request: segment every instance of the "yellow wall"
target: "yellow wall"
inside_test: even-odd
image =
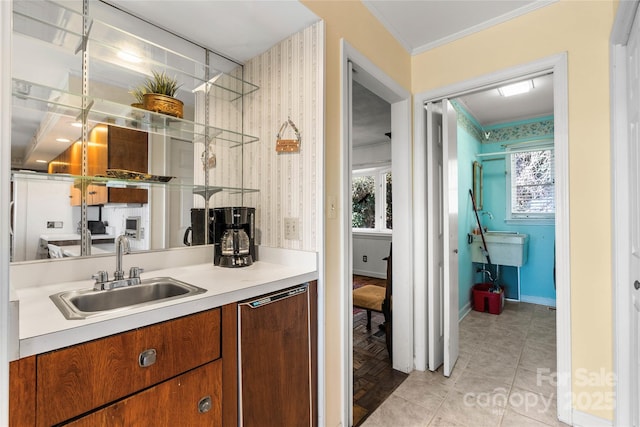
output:
[[[572,362],[575,375],[573,389],[577,397],[573,408],[612,420],[612,410],[585,404],[596,399],[600,393],[611,393],[612,385],[604,380],[602,385],[591,385],[584,381],[584,369],[600,378],[601,369],[608,373],[612,371],[612,303],[611,262],[609,120],[609,37],[617,4],[613,1],[580,1],[564,0],[523,16],[411,58],[393,39],[359,1],[302,1],[326,23],[326,165],[325,176],[326,196],[340,197],[340,38],[344,38],[391,77],[415,94],[563,52],[568,52],[570,205]],[[339,269],[342,262],[339,255],[339,225],[337,219],[326,219],[326,293],[327,426],[337,426],[340,420],[341,390],[339,367],[345,350],[339,340]]]

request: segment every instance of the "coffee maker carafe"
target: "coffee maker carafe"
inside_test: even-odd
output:
[[[256,258],[255,247],[255,208],[243,207],[226,207],[222,208],[215,208],[213,217],[214,233],[214,264],[225,267],[242,267],[251,265]]]

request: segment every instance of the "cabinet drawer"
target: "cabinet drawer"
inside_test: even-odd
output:
[[[73,427],[118,426],[124,427],[133,426],[207,426],[218,427],[222,425],[222,360],[218,360],[165,382],[97,411],[68,424]]]
[[[221,334],[220,329],[220,310],[216,309],[169,321],[37,356],[37,425],[42,426],[55,424],[84,413],[216,359],[220,357]]]

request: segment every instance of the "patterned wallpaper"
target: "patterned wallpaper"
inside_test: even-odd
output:
[[[522,142],[534,139],[553,139],[554,133],[554,123],[553,116],[542,117],[535,119],[483,127],[478,123],[462,105],[452,100],[452,105],[458,113],[458,124],[483,143],[510,142],[508,143]]]
[[[245,206],[256,206],[259,242],[264,246],[314,251],[318,251],[322,236],[318,234],[322,220],[323,153],[324,127],[324,24],[319,22],[293,35],[245,64],[245,79],[259,86],[259,90],[245,98],[245,133],[260,137],[259,142],[246,145],[244,150],[244,187],[258,189],[259,193],[244,195]],[[275,151],[276,137],[281,125],[290,117],[301,133],[300,153],[279,153]],[[284,218],[298,218],[300,240],[288,240],[284,238]],[[286,133],[282,138],[293,139],[293,133]]]
[[[194,141],[194,182],[203,183],[208,170],[210,185],[250,189],[244,192],[225,191],[214,194],[209,200],[209,207],[248,206],[256,208],[257,243],[264,246],[312,251],[318,251],[320,238],[319,233],[321,222],[324,110],[324,27],[321,21],[284,40],[271,48],[230,73],[241,79],[244,71],[244,80],[258,86],[258,90],[241,98],[231,99],[220,91],[213,90],[209,97],[209,123],[214,126],[255,137],[259,140],[243,145],[225,141],[225,134],[209,141],[209,149],[215,156],[215,164],[204,165],[201,157],[207,143],[203,140]],[[301,134],[300,153],[279,153],[275,152],[276,136],[281,126],[290,117]],[[284,239],[284,218],[297,219],[299,239]],[[204,115],[205,97],[204,92],[196,95],[196,116]],[[194,207],[204,207],[204,198],[194,195]],[[285,133],[284,139],[293,139],[293,134]]]

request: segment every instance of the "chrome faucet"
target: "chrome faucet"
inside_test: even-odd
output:
[[[122,268],[122,262],[123,254],[130,254],[130,243],[128,237],[123,234],[118,236],[115,243],[116,251],[116,269],[114,273],[114,280],[124,280],[124,272]]]
[[[94,290],[107,290],[126,286],[141,284],[140,274],[145,270],[139,267],[131,267],[129,273],[129,278],[125,278],[122,266],[122,259],[124,254],[130,254],[130,243],[128,237],[123,234],[117,237],[115,244],[116,250],[116,269],[114,273],[114,279],[110,281],[106,271],[100,271],[92,276],[95,281]]]

